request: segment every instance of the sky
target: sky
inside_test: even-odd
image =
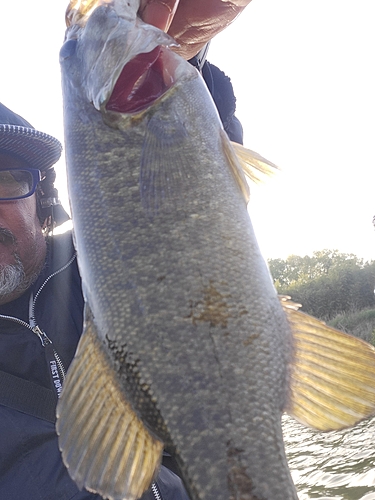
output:
[[[251,186],[250,214],[264,258],[286,258],[289,254],[304,255],[327,248],[355,254],[367,260],[375,259],[375,231],[371,221],[375,211],[374,135],[375,129],[375,73],[374,69],[375,31],[373,27],[373,0],[253,0],[235,22],[214,39],[207,58],[231,77],[237,99],[237,115],[243,125],[245,146],[258,152],[279,166],[281,171],[261,186]],[[2,28],[0,32],[2,77],[0,84],[0,101],[32,123],[37,129],[55,136],[63,143],[63,118],[58,56],[65,32],[64,15],[68,0],[18,0],[2,3]],[[64,162],[63,156],[57,165],[58,186],[64,205],[69,206],[65,185]]]

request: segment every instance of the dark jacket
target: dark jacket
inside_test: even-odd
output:
[[[35,322],[48,336],[63,366],[67,369],[73,357],[82,330],[83,300],[79,275],[70,233],[49,239],[46,263],[39,277],[32,287],[18,299],[0,307],[0,371],[20,379],[29,381],[44,389],[47,395],[54,395],[51,378],[48,367],[48,356],[39,336],[26,326],[30,323],[30,315],[35,317]],[[18,407],[17,398],[13,401],[10,390],[10,400],[0,403],[0,498],[5,500],[92,500],[102,498],[84,490],[80,492],[70,477],[62,462],[55,431],[54,423],[48,418],[32,416]],[[179,478],[166,468],[162,467],[153,490],[143,495],[142,500],[153,500],[160,493],[163,500],[189,500]],[[34,314],[30,308],[29,301],[32,292],[35,302]],[[25,393],[21,402],[28,400],[29,394]],[[3,315],[21,320],[4,319]],[[33,400],[32,390],[29,398]]]

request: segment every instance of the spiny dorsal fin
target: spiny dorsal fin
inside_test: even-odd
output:
[[[243,145],[233,142],[231,142],[239,162],[244,173],[251,181],[256,183],[260,183],[264,177],[269,177],[275,174],[275,171],[280,170],[276,165],[255,152],[242,146]]]
[[[361,420],[375,414],[375,348],[360,339],[339,331],[308,315],[298,311],[299,304],[289,302],[288,297],[280,297],[281,303],[288,318],[292,331],[294,342],[294,358],[291,368],[291,394],[289,403],[285,411],[302,423],[322,431],[337,430],[352,426]]]
[[[119,387],[97,334],[92,320],[89,320],[79,345],[78,350],[67,375],[57,410],[57,432],[64,462],[71,476],[78,486],[97,493],[110,500],[134,500],[140,497],[150,486],[160,464],[163,444],[150,434],[124,397]]]

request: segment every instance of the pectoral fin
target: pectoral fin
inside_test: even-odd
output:
[[[286,412],[304,424],[322,431],[337,430],[352,426],[361,420],[375,414],[375,351],[374,347],[357,338],[339,331],[310,316],[298,311],[299,305],[291,302],[286,297],[282,297],[281,302],[286,313],[292,330],[294,342],[294,358],[291,368],[291,396]]]
[[[278,167],[257,153],[244,147],[240,144],[230,141],[226,133],[222,129],[221,134],[221,141],[223,146],[223,150],[225,154],[229,165],[244,198],[246,203],[248,203],[250,196],[249,188],[246,179],[247,177],[251,182],[260,183],[264,177],[268,177],[274,174]]]
[[[239,188],[244,199],[246,204],[249,202],[250,196],[249,186],[248,185],[243,171],[241,163],[233,147],[234,142],[233,144],[229,139],[227,135],[224,130],[220,130],[222,147],[229,166],[235,180]]]
[[[140,182],[140,191],[142,206],[151,217],[163,212],[174,211],[178,203],[182,203],[183,192],[191,174],[189,167],[189,144],[186,140],[187,134],[184,123],[176,114],[176,119],[169,122],[154,116],[148,122],[143,145],[141,159]]]
[[[105,498],[116,500],[125,499],[134,500],[140,497],[149,487],[157,472],[160,463],[163,446],[162,442],[151,435],[123,395],[107,356],[99,339],[91,316],[89,316],[84,333],[79,344],[78,350],[67,375],[57,410],[57,432],[64,462],[71,476],[80,487],[100,494]]]
[[[253,182],[258,183],[262,182],[262,179],[274,175],[279,168],[274,164],[254,151],[246,148],[240,144],[233,142],[231,142],[233,148],[236,154],[237,158],[246,177]]]

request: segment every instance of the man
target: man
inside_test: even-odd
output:
[[[0,497],[8,500],[61,499],[87,500],[101,497],[84,491],[79,492],[62,463],[54,427],[56,398],[61,389],[66,370],[72,360],[82,329],[83,302],[80,279],[70,233],[51,237],[49,233],[53,226],[66,220],[67,216],[58,201],[57,193],[53,186],[55,176],[53,165],[61,155],[61,145],[56,139],[37,131],[25,120],[0,103]],[[163,499],[188,500],[179,478],[163,467],[153,487]],[[156,498],[153,492],[145,494],[145,499]]]
[[[0,367],[1,371],[0,388],[1,399],[0,424],[0,498],[26,498],[53,498],[46,487],[50,481],[57,498],[71,498],[76,492],[73,487],[59,484],[64,473],[59,461],[54,434],[53,418],[28,402],[29,396],[34,403],[39,397],[41,402],[55,399],[49,373],[49,363],[59,358],[66,367],[69,363],[82,325],[81,315],[82,301],[79,278],[71,243],[65,238],[61,245],[54,241],[47,241],[43,233],[56,201],[49,191],[51,174],[53,179],[53,165],[61,155],[61,146],[58,141],[33,129],[30,124],[4,106],[0,104],[0,236],[1,281],[0,304]],[[61,330],[59,326],[59,320],[64,322]],[[47,349],[47,345],[53,345],[53,350]],[[57,272],[55,279],[48,278]],[[37,301],[43,306],[38,308]],[[59,272],[68,263],[68,267]]]
[[[79,491],[69,476],[62,462],[54,426],[56,402],[68,367],[73,357],[82,330],[83,302],[79,273],[70,233],[51,237],[52,228],[69,218],[59,203],[57,192],[54,186],[55,174],[53,166],[61,154],[61,144],[52,137],[36,130],[25,120],[0,103],[0,498],[8,500],[70,500],[90,500],[102,498],[86,491]],[[190,57],[205,45],[208,35],[207,28],[203,33],[195,26],[189,42],[195,42],[194,49],[189,46],[188,29],[182,29],[188,22],[178,15],[177,0],[141,0],[141,11],[146,21],[153,15],[158,25],[175,30],[174,35],[181,34],[182,49]],[[205,63],[205,49],[191,62],[201,70],[216,99],[223,122],[232,138],[240,142],[242,138],[241,127],[234,117],[235,100],[229,80],[216,68]],[[155,498],[187,500],[187,496],[179,478],[163,466],[151,490],[143,496],[145,500]],[[211,14],[216,20],[214,32],[218,31],[218,12],[225,9],[228,23],[235,17],[233,9],[228,7],[228,2],[211,2]],[[190,0],[196,19],[201,1]],[[188,0],[181,0],[180,6],[187,9]],[[238,4],[245,5],[249,1],[239,0]]]

